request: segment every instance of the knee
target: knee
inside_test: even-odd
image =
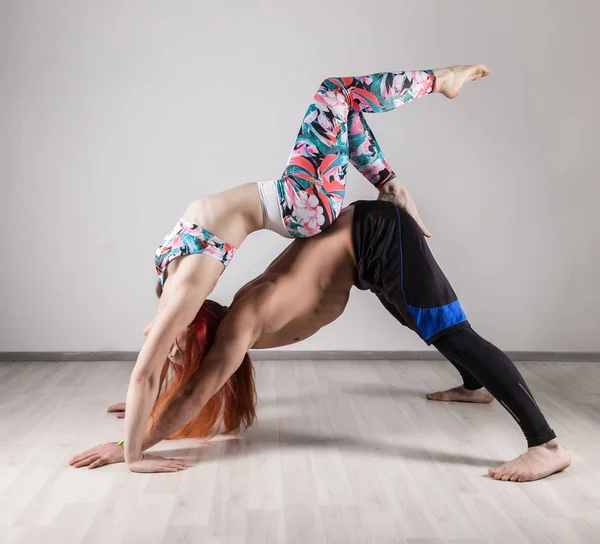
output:
[[[321,82],[320,87],[322,89],[331,91],[344,92],[345,94],[346,88],[342,79],[337,77],[328,77]]]
[[[338,78],[328,78],[323,80],[316,95],[316,100],[324,103],[337,117],[345,119],[347,118],[350,105],[350,95],[342,80]]]

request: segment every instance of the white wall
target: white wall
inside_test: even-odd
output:
[[[600,350],[600,230],[598,66],[600,8],[598,2],[523,0],[434,2],[319,0],[257,2],[141,1],[2,1],[0,9],[0,215],[2,239],[0,350],[135,350],[142,344],[141,329],[155,309],[153,251],[191,198],[245,182],[278,177],[284,167],[303,114],[316,87],[324,77],[478,62],[489,63],[494,76],[471,86],[454,103],[436,95],[369,120],[392,165],[410,187],[432,232],[432,249],[458,293],[475,328],[507,350]],[[394,322],[368,293],[354,292],[348,312],[336,323],[297,349],[422,349],[420,339]],[[242,283],[259,273],[287,242],[268,231],[251,236],[223,277],[214,298],[225,303]],[[353,171],[348,182],[348,200],[375,196],[372,188]]]

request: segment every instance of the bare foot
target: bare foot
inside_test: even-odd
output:
[[[467,82],[476,80],[488,76],[491,72],[487,66],[480,64],[478,65],[460,65],[434,70],[434,74],[436,77],[436,91],[451,99],[456,98],[462,89],[463,85]]]
[[[558,439],[554,439],[544,445],[529,448],[527,452],[521,455],[515,459],[500,466],[495,469],[490,469],[488,474],[495,479],[504,481],[523,482],[538,480],[565,469],[571,464],[571,456],[567,448],[558,441]]]
[[[112,413],[116,413],[116,417],[119,419],[124,419],[125,415],[126,404],[124,403],[119,403],[109,407],[106,412]]]
[[[484,387],[477,390],[468,390],[463,386],[459,386],[448,390],[434,393],[430,393],[426,395],[427,399],[436,401],[459,402],[482,403],[490,403],[495,399]]]

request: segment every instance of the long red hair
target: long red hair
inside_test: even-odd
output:
[[[247,353],[240,366],[217,393],[210,399],[193,420],[169,437],[170,439],[181,438],[209,438],[221,431],[230,432],[249,427],[256,420],[256,392],[254,378],[254,369]],[[168,359],[165,364],[160,394],[152,412],[151,421],[153,425],[172,399],[180,394],[191,377],[199,368],[213,342],[219,324],[228,310],[214,301],[207,300],[200,309],[194,320],[187,329],[185,335],[185,344],[178,347],[183,354],[183,364],[174,364]]]

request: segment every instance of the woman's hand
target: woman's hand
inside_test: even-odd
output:
[[[89,469],[97,468],[106,465],[124,462],[124,451],[122,446],[114,442],[103,444],[103,445],[96,446],[82,453],[75,456],[70,460],[69,465],[78,468],[88,466]]]
[[[134,462],[128,463],[128,467],[132,472],[147,473],[177,472],[191,467],[186,461],[175,459],[169,459],[154,455],[148,454],[142,454],[140,459]]]
[[[379,193],[378,200],[390,201],[409,214],[415,220],[425,237],[431,237],[431,234],[423,222],[419,214],[416,204],[402,183],[398,178],[394,178],[383,186]]]
[[[84,452],[73,457],[69,463],[72,467],[79,468],[87,466],[90,470],[106,465],[124,462],[124,448],[115,442],[105,444],[96,446]],[[190,466],[187,462],[175,459],[167,459],[159,456],[148,454],[142,454],[141,459],[128,464],[128,468],[133,472],[175,472],[189,468]]]

